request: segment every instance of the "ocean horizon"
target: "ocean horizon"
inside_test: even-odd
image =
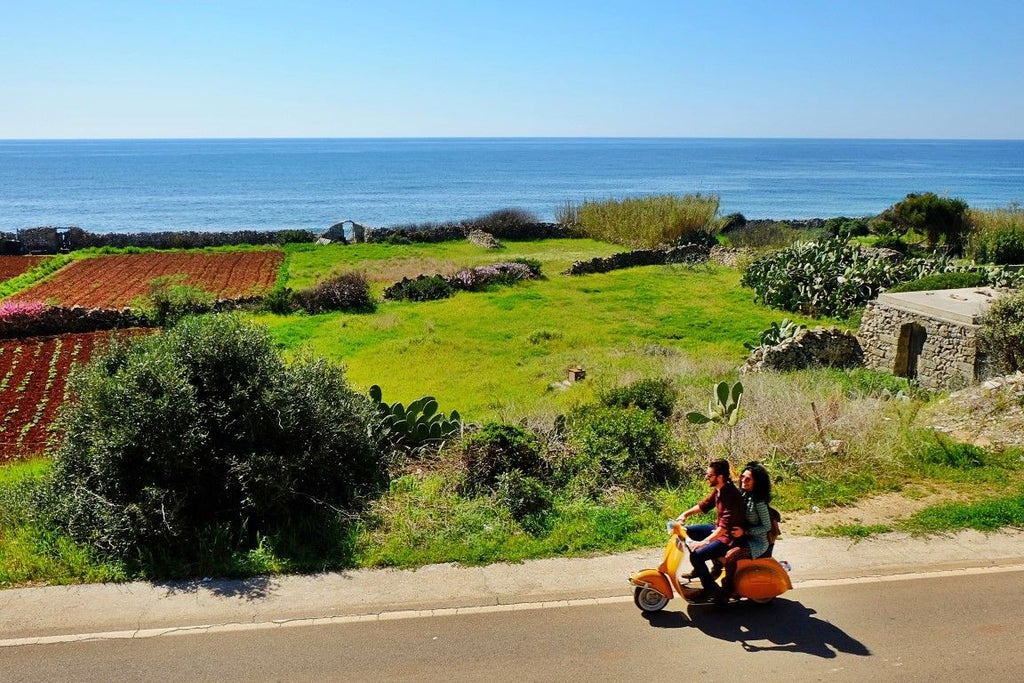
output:
[[[748,218],[796,219],[875,215],[912,192],[930,192],[962,199],[975,208],[996,208],[1024,201],[1024,140],[985,140],[857,138],[468,138],[195,138],[0,140],[0,233],[40,226],[75,226],[94,232],[216,231],[306,229],[318,232],[345,218],[373,227],[467,219],[504,208],[524,209],[549,222],[565,203],[671,193],[718,195],[722,214],[741,213]]]

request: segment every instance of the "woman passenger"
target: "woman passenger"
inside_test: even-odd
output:
[[[744,534],[747,543],[742,547],[736,547],[730,550],[725,557],[725,576],[722,582],[722,589],[718,595],[718,602],[727,602],[734,593],[734,576],[738,560],[743,559],[756,559],[766,555],[769,551],[768,534],[771,528],[769,505],[771,498],[771,481],[767,470],[759,463],[754,461],[745,465],[740,478],[740,487],[743,500],[746,523]]]

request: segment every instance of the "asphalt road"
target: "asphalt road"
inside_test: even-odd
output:
[[[1024,571],[1019,566],[1009,570],[947,571],[921,577],[840,579],[798,586],[769,605],[691,606],[674,599],[663,612],[646,618],[625,596],[584,604],[495,606],[474,612],[429,616],[415,612],[393,618],[319,625],[314,621],[299,621],[295,627],[195,632],[136,639],[107,639],[0,647],[0,681],[324,681],[483,681],[635,681],[873,681],[1020,680],[1022,662],[1020,634],[1024,632]]]

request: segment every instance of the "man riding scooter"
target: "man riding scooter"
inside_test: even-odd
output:
[[[683,522],[692,515],[716,509],[716,524],[690,525],[686,527],[686,537],[694,541],[690,546],[690,559],[694,571],[685,578],[699,578],[702,589],[686,595],[686,599],[701,602],[714,600],[719,589],[706,562],[723,557],[731,548],[744,543],[744,538],[734,538],[734,529],[741,529],[744,522],[744,505],[740,491],[732,481],[729,463],[725,460],[714,460],[707,466],[706,479],[713,490],[706,498],[681,514],[676,520]]]

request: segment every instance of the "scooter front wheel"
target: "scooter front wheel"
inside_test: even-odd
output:
[[[661,610],[668,604],[669,599],[659,592],[653,589],[644,587],[636,587],[634,591],[634,602],[637,607],[644,612],[656,612]]]

